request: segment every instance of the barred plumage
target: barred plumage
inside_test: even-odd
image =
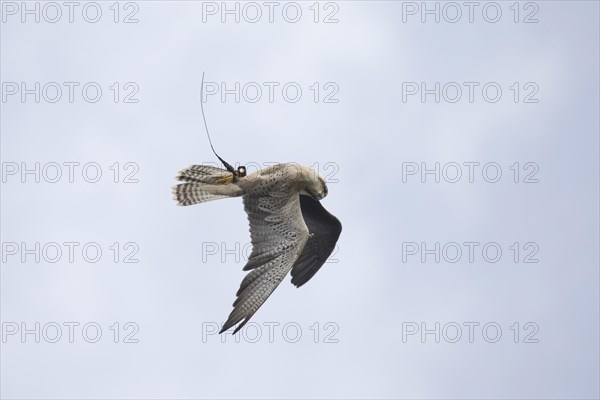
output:
[[[180,206],[186,206],[229,197],[237,197],[242,195],[242,191],[236,184],[229,184],[217,185],[192,182],[186,182],[188,183],[179,184],[174,186],[172,191],[174,200],[176,200]]]
[[[203,165],[192,165],[189,167],[181,170],[176,177],[177,180],[185,182],[174,186],[172,190],[174,200],[178,201],[178,205],[186,206],[229,197],[236,197],[242,195],[242,190],[237,185],[233,184],[233,174],[225,170],[211,166]]]
[[[175,179],[179,181],[188,182],[195,182],[213,184],[224,184],[233,182],[233,174],[226,170],[212,166],[202,165],[191,165],[190,167],[180,170]]]

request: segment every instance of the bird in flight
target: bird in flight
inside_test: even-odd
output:
[[[204,165],[194,165],[180,171],[176,178],[180,183],[173,187],[173,195],[178,205],[186,206],[229,197],[241,197],[249,220],[252,250],[243,270],[250,271],[243,279],[237,292],[232,311],[220,332],[224,332],[240,322],[233,333],[237,333],[252,317],[291,270],[292,283],[299,288],[313,277],[333,251],[342,229],[340,221],[323,207],[320,202],[328,193],[325,181],[312,170],[304,166],[293,163],[277,164],[247,175],[244,167],[239,167],[237,171],[224,162],[228,169]]]

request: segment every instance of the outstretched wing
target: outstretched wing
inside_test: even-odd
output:
[[[243,195],[244,208],[248,215],[253,249],[244,270],[252,270],[244,278],[236,294],[237,298],[233,304],[234,308],[220,332],[221,333],[243,320],[234,331],[234,334],[243,327],[268,298],[290,270],[304,247],[308,237],[308,229],[302,216],[299,197],[297,193],[291,194],[284,187],[281,190],[264,195],[248,194]]]
[[[305,245],[302,253],[293,266],[291,273],[292,277],[291,281],[295,286],[300,287],[314,276],[331,254],[334,249],[342,230],[342,226],[339,220],[325,209],[318,200],[313,199],[310,196],[300,195],[300,202],[302,214],[310,233],[309,238]]]

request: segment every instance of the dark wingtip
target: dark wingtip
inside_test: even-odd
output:
[[[232,334],[234,335],[243,327],[244,323],[241,324],[234,330]]]
[[[231,328],[231,327],[236,324],[233,324],[228,320],[223,326],[221,330],[220,329],[219,334],[221,334],[225,332]]]
[[[221,334],[225,332],[235,325],[235,323],[230,323],[230,321],[227,321],[223,327],[219,332],[219,334]],[[243,322],[239,324],[233,332],[232,335],[234,335],[248,322],[249,318],[246,318]]]
[[[228,330],[232,327],[239,322],[240,322],[241,318],[236,320],[228,319],[225,323],[223,327],[219,332],[219,334],[221,334]],[[252,315],[250,315],[243,319],[243,320],[236,328],[233,332],[232,334],[234,335],[248,322]]]

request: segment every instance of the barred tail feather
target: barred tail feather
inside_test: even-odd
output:
[[[207,184],[195,182],[188,182],[173,186],[173,197],[180,206],[186,206],[224,198],[231,197],[237,197],[242,195],[242,189],[238,186],[234,184]]]
[[[233,182],[233,174],[227,170],[207,165],[191,165],[191,166],[180,171],[176,177],[177,180],[185,182],[193,182],[209,184],[227,184]]]

